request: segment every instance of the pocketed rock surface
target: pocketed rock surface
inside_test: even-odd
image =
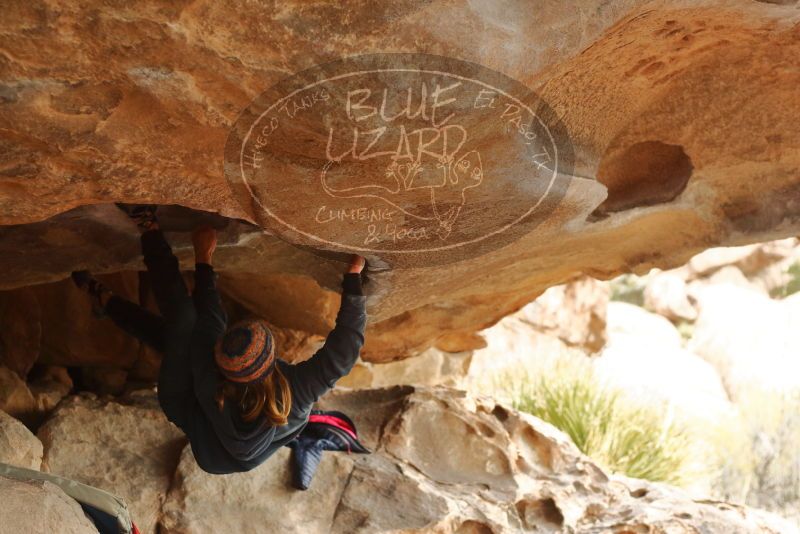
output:
[[[137,393],[121,403],[102,400],[90,394],[70,397],[60,404],[52,416],[39,430],[37,435],[44,445],[43,470],[67,478],[76,480],[112,493],[124,499],[142,533],[155,533],[161,506],[169,489],[179,453],[185,442],[182,432],[169,422],[161,411],[154,393]]]
[[[124,404],[84,397],[65,400],[40,433],[49,470],[124,496],[142,532],[196,533],[200,532],[375,533],[383,532],[498,533],[534,532],[627,533],[791,533],[797,531],[778,517],[761,511],[707,500],[693,500],[685,492],[669,486],[609,475],[577,450],[560,431],[538,419],[483,398],[473,398],[460,391],[446,388],[395,387],[328,394],[321,402],[321,408],[342,410],[355,420],[361,439],[373,454],[326,453],[310,488],[305,492],[291,489],[290,449],[282,449],[261,466],[247,473],[218,476],[205,474],[197,467],[190,450],[154,406],[154,393],[139,392]],[[145,431],[130,432],[134,418]]]
[[[350,54],[390,52],[424,52],[468,60],[504,74],[537,91],[559,115],[571,138],[575,154],[574,175],[561,203],[535,231],[491,253],[449,265],[416,264],[372,273],[369,306],[371,321],[363,357],[369,362],[384,362],[416,355],[435,345],[453,352],[470,349],[471,335],[515,311],[550,287],[586,274],[605,280],[623,272],[675,267],[705,248],[788,237],[799,234],[800,114],[800,12],[794,2],[706,0],[537,2],[506,8],[468,1],[387,3],[367,9],[353,2],[319,5],[296,1],[280,5],[206,1],[122,6],[93,1],[76,4],[15,0],[4,3],[1,38],[3,79],[0,85],[0,263],[5,291],[64,279],[71,270],[87,268],[106,273],[142,269],[136,232],[111,202],[142,202],[190,207],[196,215],[172,224],[171,239],[187,269],[193,267],[187,230],[209,211],[235,220],[225,230],[216,259],[223,293],[280,327],[317,335],[327,334],[335,314],[340,264],[278,239],[276,226],[255,227],[263,218],[225,177],[222,153],[231,124],[256,96],[293,73]],[[80,335],[69,337],[52,320],[62,301],[73,307],[67,287],[31,294],[23,290],[0,298],[4,323],[20,326],[2,333],[8,366],[24,374],[41,345],[59,348],[90,331],[89,323],[76,323]],[[72,358],[94,365],[116,365],[112,360],[97,362],[95,350],[51,353],[52,365],[69,365]],[[304,171],[303,154],[291,152],[278,184],[290,189]],[[507,198],[495,198],[480,208],[487,214],[501,214]],[[131,347],[123,347],[125,367],[135,359]],[[379,255],[368,258],[381,266]]]

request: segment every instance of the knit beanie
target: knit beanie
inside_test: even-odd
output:
[[[266,377],[272,370],[276,361],[273,336],[265,322],[258,319],[251,319],[238,322],[228,329],[224,335],[217,343],[215,350],[215,361],[220,371],[228,380],[238,383],[251,383],[259,381]]]

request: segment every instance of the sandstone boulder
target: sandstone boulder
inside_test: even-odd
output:
[[[762,267],[753,274],[747,276],[766,293],[780,297],[785,296],[785,291],[795,291],[798,265],[800,267],[800,237],[763,243],[763,256],[760,255],[758,265]],[[772,261],[764,261],[764,256]]]
[[[556,336],[569,345],[578,347],[590,352],[596,352],[603,347],[606,341],[606,308],[609,302],[610,290],[609,285],[589,277],[583,277],[574,281],[547,289],[544,293],[517,313],[519,317],[541,331]]]
[[[456,332],[448,332],[437,339],[435,347],[445,352],[454,353],[476,350],[486,347],[486,341],[478,332]]]
[[[749,289],[756,291],[763,292],[759,286],[750,281],[738,267],[732,265],[728,265],[719,269],[707,278],[700,281],[692,282],[690,291],[696,298],[696,293],[699,291],[696,286],[727,284]]]
[[[608,307],[607,318],[607,325],[608,346],[622,345],[624,344],[635,348],[640,347],[644,340],[647,347],[656,346],[666,349],[673,348],[680,348],[683,342],[680,334],[672,323],[666,318],[634,305],[623,302],[611,302]]]
[[[17,418],[28,420],[34,416],[37,406],[36,400],[25,382],[13,371],[0,365],[0,410]]]
[[[509,394],[507,388],[510,382],[530,376],[536,376],[541,370],[546,369],[562,359],[574,359],[582,361],[587,357],[584,352],[568,345],[559,337],[541,332],[517,315],[511,315],[481,333],[487,342],[487,347],[473,352],[470,359],[469,373],[463,384],[468,390],[492,395],[505,399]]]
[[[45,467],[54,472],[101,487],[124,497],[142,532],[256,531],[357,533],[378,532],[587,532],[628,531],[676,532],[702,528],[706,533],[794,532],[778,518],[758,511],[705,500],[693,500],[679,489],[607,474],[574,447],[566,436],[548,424],[489,399],[446,388],[398,387],[355,391],[335,391],[321,399],[320,408],[342,410],[354,419],[363,443],[373,452],[368,455],[326,453],[309,490],[304,492],[290,489],[290,450],[284,448],[252,472],[220,476],[206,474],[198,468],[188,447],[158,412],[152,391],[135,392],[122,399],[125,404],[83,395],[66,399],[39,433],[45,447]],[[30,520],[17,515],[30,513],[17,504],[0,512],[11,514],[0,526]],[[71,512],[57,511],[67,522]]]
[[[679,0],[662,2],[582,0],[578,4],[538,2],[533,10],[500,10],[468,2],[411,4],[365,12],[347,5],[307,10],[299,2],[275,11],[266,4],[241,9],[209,1],[160,9],[133,6],[121,16],[116,6],[91,3],[54,9],[19,3],[9,7],[1,44],[11,60],[0,88],[4,181],[0,189],[2,287],[7,290],[66,279],[70,271],[85,267],[106,273],[141,270],[136,232],[111,202],[144,202],[191,207],[198,217],[182,220],[170,237],[186,269],[192,268],[187,229],[211,212],[224,215],[235,227],[221,243],[218,262],[223,289],[256,312],[284,318],[284,327],[324,336],[332,318],[341,267],[331,256],[345,251],[289,234],[279,222],[270,220],[242,184],[225,178],[224,146],[238,115],[259,95],[292,73],[361,51],[352,35],[371,35],[370,53],[434,51],[441,56],[463,58],[537,89],[572,138],[574,164],[563,196],[536,228],[488,254],[445,266],[414,258],[402,270],[376,252],[369,307],[372,320],[363,359],[379,363],[419,354],[449,333],[460,337],[485,329],[556,284],[582,273],[606,280],[624,272],[673,267],[710,245],[790,237],[800,232],[796,206],[800,137],[794,88],[798,86],[796,26],[799,14],[789,6],[765,2],[734,3],[712,0],[692,7]],[[277,148],[283,167],[276,177],[291,216],[310,220],[322,202],[296,185],[320,168],[298,141]],[[78,313],[72,321],[42,330],[48,350],[79,365],[101,364],[88,318]],[[510,187],[466,208],[481,222],[494,222],[525,188],[526,176],[518,158],[506,159]],[[78,311],[76,297],[62,288],[50,291],[40,311],[63,320],[63,308]],[[120,353],[120,366],[129,367],[137,359],[129,342],[116,337],[102,342]],[[708,85],[710,79],[726,89],[723,96]]]
[[[113,363],[116,367],[129,368],[134,365],[139,355],[140,343],[114,326],[110,319],[96,316],[93,312],[90,299],[86,293],[78,290],[70,279],[59,283],[40,285],[34,290],[42,308],[42,340],[43,356],[39,363],[64,366],[101,366]],[[136,273],[126,272],[103,277],[101,281],[122,297],[137,300],[138,282]],[[51,304],[59,302],[58,307]]]
[[[98,531],[87,517],[78,503],[63,492],[58,486],[46,481],[21,481],[0,476],[0,528],[1,534],[12,534],[56,532],[67,534],[96,534]]]
[[[681,532],[697,523],[709,532],[796,532],[793,526],[768,513],[707,501],[693,501],[677,488],[614,476],[610,478],[577,450],[561,432],[533,417],[516,412],[485,398],[472,398],[460,392],[439,388],[402,389],[330,393],[321,404],[326,408],[342,409],[353,416],[361,429],[379,425],[380,434],[370,433],[367,439],[375,454],[355,457],[355,465],[339,503],[332,532],[390,532],[398,530],[422,532],[592,532],[623,531]]]
[[[598,377],[606,383],[634,398],[637,402],[659,408],[666,406],[679,412],[683,420],[698,421],[714,424],[733,415],[733,408],[718,370],[698,355],[683,348],[683,340],[673,324],[664,317],[688,319],[696,311],[687,298],[687,287],[679,273],[662,272],[651,274],[645,293],[645,301],[653,311],[649,311],[623,302],[611,302],[608,312],[609,344],[592,363]]]
[[[123,393],[128,377],[128,372],[124,369],[118,367],[108,366],[93,366],[81,368],[81,384],[87,389],[99,395],[119,395]]]
[[[457,386],[462,384],[469,372],[472,356],[472,352],[448,353],[435,348],[429,348],[420,355],[408,359],[395,362],[376,364],[360,361],[347,376],[341,379],[336,385],[351,388],[368,388],[385,387],[399,385],[438,385]]]
[[[66,369],[62,367],[54,366],[45,366],[38,372],[36,377],[29,383],[29,387],[36,401],[37,407],[37,412],[42,415],[48,414],[73,388],[73,382]]]
[[[161,522],[163,532],[174,533],[215,532],[295,532],[323,534],[329,532],[338,503],[353,467],[351,458],[343,454],[325,454],[317,472],[315,484],[304,493],[291,488],[290,453],[289,448],[283,448],[255,470],[244,474],[210,475],[202,471],[197,465],[188,445],[181,455],[173,487],[163,508]]]
[[[751,387],[777,391],[788,391],[800,388],[800,339],[796,334],[800,328],[800,317],[794,304],[800,300],[795,296],[779,301],[773,300],[762,293],[728,284],[706,287],[698,295],[699,313],[688,348],[714,365],[720,374],[732,398],[737,399]]]
[[[685,495],[681,490],[665,485],[644,484],[638,480],[616,475],[612,480],[624,484],[633,497],[650,504],[636,513],[635,525],[649,525],[651,532],[661,532],[692,533],[698,530],[716,533],[734,533],[797,534],[800,530],[795,524],[762,510],[705,499],[699,499],[690,503],[683,502]],[[588,532],[605,532],[601,530],[589,530]],[[694,523],[699,523],[702,527],[695,527]]]
[[[306,332],[292,329],[282,328],[276,328],[273,324],[271,328],[275,342],[276,350],[281,358],[291,363],[295,363],[306,360],[312,356],[317,350],[321,348],[324,342],[324,337],[320,335],[310,335]]]
[[[162,413],[153,392],[138,392],[125,399],[125,404],[100,399],[90,394],[72,397],[62,402],[50,418],[37,432],[44,446],[43,470],[106,490],[121,497],[127,502],[133,518],[142,533],[155,533],[160,509],[166,497],[180,452],[186,442],[184,436]]]
[[[70,279],[55,283],[43,284],[22,290],[0,292],[0,323],[3,327],[0,336],[0,351],[22,377],[27,374],[34,362],[40,365],[73,366],[111,366],[124,369],[131,369],[142,356],[143,347],[140,343],[114,326],[110,319],[97,316],[93,311],[90,298],[75,287]],[[137,273],[130,271],[106,276],[100,275],[100,280],[120,296],[139,302],[139,279]]]
[[[736,247],[716,247],[703,252],[693,257],[687,265],[691,278],[707,277],[727,266],[734,266],[749,278],[754,277],[777,264],[784,264],[796,260],[800,254],[798,247],[800,240],[796,237],[769,241]]]
[[[623,392],[637,405],[648,406],[658,409],[676,410],[682,421],[699,422],[708,425],[718,424],[734,415],[734,408],[729,399],[721,378],[715,367],[695,354],[683,349],[650,344],[647,338],[642,338],[638,348],[628,344],[610,346],[592,362],[599,378],[612,387]]]
[[[39,470],[41,466],[43,449],[42,444],[22,423],[4,412],[0,411],[0,463],[5,463],[20,467]]]
[[[0,349],[0,364],[14,371],[21,377],[25,377],[40,355],[41,343],[41,311],[38,300],[33,290],[28,287],[14,291],[0,292]]]
[[[748,509],[690,499],[684,492],[664,486],[609,476],[580,454],[562,433],[543,422],[490,401],[448,389],[400,387],[352,392],[336,391],[322,399],[321,408],[342,410],[354,418],[365,444],[374,451],[369,456],[327,452],[308,492],[289,490],[289,451],[284,448],[253,472],[223,476],[209,476],[198,469],[188,448],[184,450],[175,480],[163,509],[162,526],[168,532],[279,530],[283,532],[369,533],[382,532],[589,532],[626,531],[681,532],[698,524],[709,533],[747,532],[780,532],[789,526],[776,517]]]
[[[671,271],[665,271],[653,274],[648,279],[644,292],[644,307],[648,310],[674,321],[682,320],[687,321],[693,321],[698,315],[689,298],[687,285],[683,277]]]
[[[759,248],[759,244],[751,244],[751,245],[732,247],[715,247],[702,252],[692,257],[688,264],[692,277],[697,278],[710,276],[715,272],[720,269],[727,266],[735,266],[745,263],[752,255],[756,254]]]
[[[800,256],[800,238],[796,237],[776,240],[759,243],[754,251],[745,261],[741,262],[738,266],[747,277],[756,276],[777,265],[783,265],[796,261]]]

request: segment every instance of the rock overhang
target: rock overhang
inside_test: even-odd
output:
[[[449,334],[479,330],[521,307],[548,287],[584,273],[606,279],[623,272],[675,266],[703,248],[796,235],[800,227],[797,177],[800,173],[800,101],[797,65],[800,49],[796,9],[783,5],[667,2],[654,8],[632,1],[610,7],[589,0],[580,4],[594,16],[582,19],[570,6],[551,6],[511,22],[501,14],[462,4],[454,6],[447,22],[435,16],[436,5],[403,8],[392,16],[381,10],[359,23],[385,28],[391,17],[398,35],[418,34],[422,48],[494,68],[537,90],[561,118],[575,144],[574,178],[547,220],[517,240],[487,255],[448,265],[414,265],[375,272],[369,285],[371,322],[364,358],[376,362],[411,356]],[[351,29],[326,25],[329,45],[322,51],[290,28],[321,15],[296,6],[288,20],[266,11],[259,14],[266,27],[244,24],[245,33],[232,32],[241,13],[228,13],[222,5],[196,4],[190,7],[128,12],[124,17],[109,10],[67,7],[56,13],[20,5],[3,44],[8,51],[1,109],[4,180],[0,184],[0,237],[5,290],[56,281],[79,267],[105,272],[140,270],[135,231],[115,214],[111,202],[147,202],[191,208],[184,222],[207,220],[206,211],[227,217],[218,256],[221,286],[232,298],[288,328],[324,335],[333,318],[340,265],[325,256],[281,241],[272,229],[253,225],[259,220],[224,177],[221,151],[232,123],[255,95],[288,74],[356,51]],[[170,235],[187,270],[192,266],[186,225]],[[408,45],[392,46],[388,34],[371,43],[370,51],[417,52]],[[255,47],[253,38],[270,26],[270,42],[293,45],[285,48]],[[508,45],[509,24],[525,31]],[[554,28],[560,28],[560,47],[549,46]],[[54,61],[56,49],[64,50],[69,61]],[[510,48],[512,53],[500,56],[493,51]],[[426,26],[449,31],[419,31]]]

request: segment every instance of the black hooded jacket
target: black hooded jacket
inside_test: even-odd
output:
[[[228,401],[221,412],[215,398],[221,378],[214,360],[214,348],[217,340],[226,330],[227,321],[216,289],[213,269],[209,265],[198,264],[195,273],[195,289],[193,294],[197,316],[187,348],[185,368],[171,367],[168,372],[186,372],[191,369],[193,389],[179,396],[159,395],[159,401],[168,418],[186,433],[198,465],[206,472],[217,474],[248,471],[261,464],[279,448],[294,439],[306,425],[312,406],[321,396],[334,387],[337,380],[349,373],[356,361],[363,343],[366,320],[365,302],[359,274],[345,274],[343,282],[343,293],[335,327],[329,334],[322,348],[309,360],[293,365],[281,361],[277,362],[290,384],[292,396],[292,405],[287,427],[273,427],[263,416],[250,423],[243,422],[236,406]],[[162,375],[159,380],[170,380],[169,376]]]

